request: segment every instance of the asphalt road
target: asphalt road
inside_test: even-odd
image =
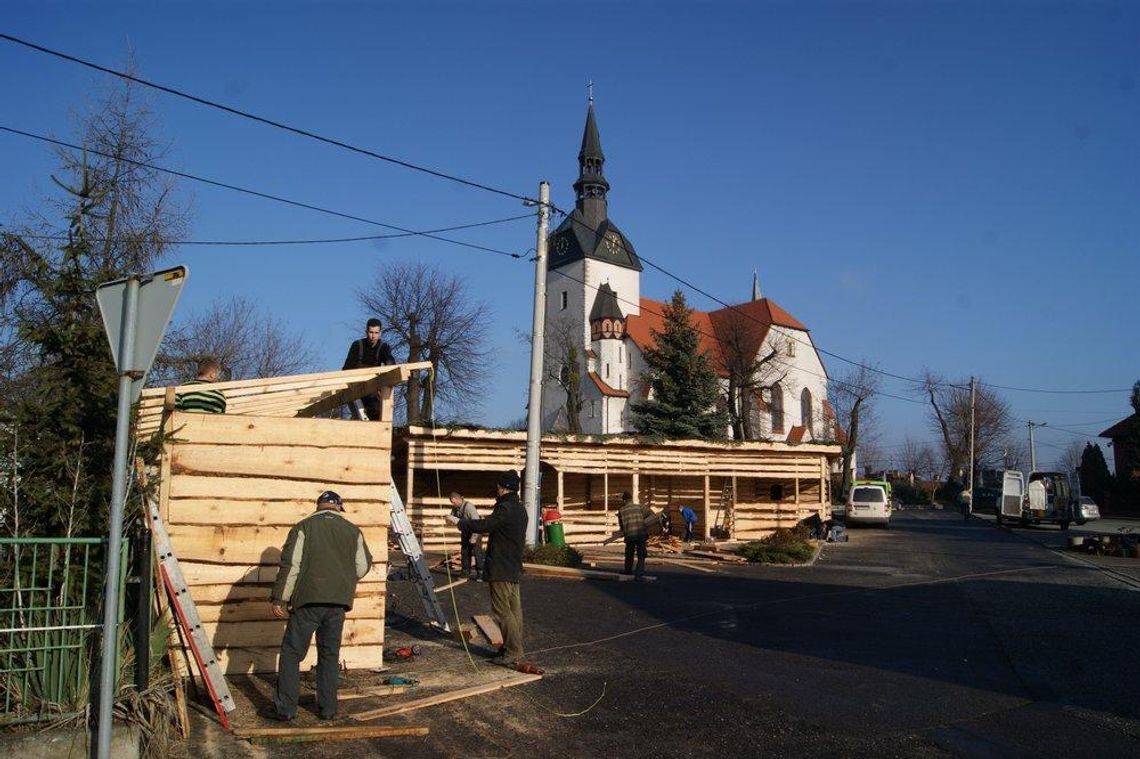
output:
[[[650,562],[656,583],[577,582],[525,577],[523,598],[528,649],[548,675],[537,683],[390,718],[389,724],[429,725],[428,737],[246,749],[196,723],[196,754],[309,757],[356,756],[900,756],[1038,757],[1075,755],[1134,756],[1140,751],[1140,592],[1095,569],[979,520],[937,511],[903,511],[890,529],[851,529],[849,543],[827,545],[811,567],[731,567],[712,574]],[[395,673],[420,676],[424,693],[482,682],[503,670],[469,658],[458,644],[425,631],[409,584],[390,584],[389,644],[422,643],[426,652]],[[456,589],[455,602],[464,618],[486,609],[485,586],[468,583]],[[272,686],[268,679],[238,685],[252,707]],[[345,711],[379,706],[376,700],[345,706]]]

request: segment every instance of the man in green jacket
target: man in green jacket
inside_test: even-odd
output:
[[[318,716],[326,721],[336,717],[340,646],[346,610],[351,610],[357,582],[371,569],[372,558],[361,531],[344,516],[342,498],[334,492],[325,490],[317,499],[317,510],[302,520],[291,529],[282,552],[279,570],[271,597],[271,611],[276,618],[289,618],[281,645],[277,688],[274,704],[263,716],[287,722],[296,716],[300,683],[300,664],[307,654],[312,637],[316,634],[318,656],[316,672]]]
[[[497,498],[492,513],[484,519],[459,519],[459,527],[463,532],[489,533],[489,544],[484,560],[484,571],[489,587],[492,612],[503,636],[503,646],[498,654],[509,657],[520,671],[535,671],[533,665],[523,661],[523,623],[519,585],[522,572],[522,561],[528,517],[518,495],[520,480],[515,470],[507,470],[497,480]]]
[[[624,575],[634,574],[636,580],[641,580],[644,576],[647,551],[648,529],[645,522],[653,516],[650,509],[633,501],[630,492],[623,492],[622,503],[618,513],[618,523],[625,542]],[[636,571],[633,571],[633,562],[635,551],[637,558]]]

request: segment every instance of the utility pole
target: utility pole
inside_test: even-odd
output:
[[[539,187],[538,213],[535,267],[535,284],[531,344],[531,356],[525,474],[524,479],[524,504],[528,516],[527,545],[533,545],[537,542],[539,526],[539,494],[538,487],[541,434],[541,420],[547,261],[547,230],[550,213],[549,184],[542,180]]]
[[[1047,426],[1047,423],[1036,423],[1032,421],[1027,421],[1030,453],[1030,471],[1037,471],[1034,434],[1034,427],[1040,427]]]
[[[972,501],[974,485],[975,459],[975,425],[976,391],[976,379],[972,376],[970,382],[970,424],[969,447],[969,459],[968,490],[971,496],[971,502],[968,508],[972,511]]]

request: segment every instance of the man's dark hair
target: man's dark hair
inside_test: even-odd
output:
[[[366,324],[366,328],[378,327],[382,328],[382,323],[380,319],[374,317],[367,320]]]

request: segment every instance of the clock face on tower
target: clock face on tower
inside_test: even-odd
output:
[[[555,253],[560,256],[565,254],[568,251],[569,243],[565,236],[560,236],[555,239],[554,244]]]
[[[620,236],[614,232],[610,232],[606,234],[605,242],[608,250],[611,254],[617,255],[622,252],[624,246],[623,245]]]

